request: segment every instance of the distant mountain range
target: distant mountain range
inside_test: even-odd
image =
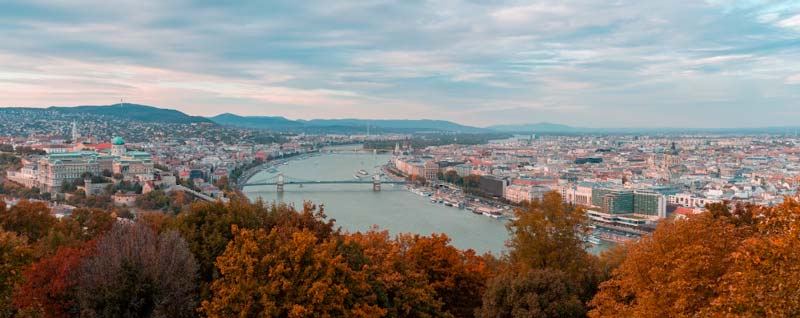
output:
[[[146,122],[167,123],[210,123],[211,121],[205,117],[195,116],[191,116],[179,111],[171,109],[166,109],[143,105],[125,103],[105,106],[89,106],[53,107],[46,108],[46,110],[59,112],[69,114],[89,114],[103,116],[107,116],[136,121]]]
[[[756,134],[760,133],[777,134],[793,134],[800,130],[800,127],[788,126],[764,127],[736,128],[674,128],[670,127],[636,128],[596,128],[576,127],[553,123],[541,122],[542,123],[506,125],[496,125],[485,128],[500,132],[528,134],[526,133],[575,134],[633,134],[656,133],[707,133],[730,134]]]
[[[379,120],[357,119],[336,119],[290,120],[283,117],[242,116],[226,113],[209,118],[214,122],[223,125],[247,128],[277,130],[327,132],[366,132],[368,127],[373,132],[412,132],[435,131],[471,133],[489,131],[486,129],[462,125],[448,121],[438,120]]]
[[[565,125],[545,122],[540,123],[526,124],[502,125],[498,125],[487,127],[487,129],[490,129],[503,132],[577,132],[583,130],[583,128],[577,128]]]
[[[293,120],[278,116],[243,116],[227,113],[208,118],[188,115],[178,110],[136,104],[124,103],[104,106],[77,106],[38,108],[5,108],[9,109],[39,111],[52,111],[70,115],[83,114],[114,117],[119,119],[144,122],[188,124],[193,123],[205,123],[244,128],[288,132],[325,133],[366,133],[368,125],[371,132],[377,133],[392,132],[407,133],[430,132],[485,133],[504,133],[585,134],[625,134],[648,133],[693,133],[748,134],[759,133],[782,134],[796,134],[800,127],[794,127],[711,128],[585,128],[545,122],[526,124],[496,125],[483,128],[468,126],[444,120],[426,120],[338,119]]]

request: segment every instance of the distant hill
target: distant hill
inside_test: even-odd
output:
[[[426,119],[416,120],[378,120],[356,119],[316,119],[307,121],[300,121],[309,126],[342,126],[359,127],[364,131],[368,125],[373,128],[389,130],[424,130],[437,131],[460,132],[481,132],[485,130],[481,128],[467,126],[444,120],[430,120]]]
[[[247,128],[259,129],[282,130],[299,128],[303,126],[303,124],[298,122],[287,119],[283,117],[275,116],[276,117],[268,116],[241,116],[229,113],[225,113],[209,118],[209,119],[217,124]]]
[[[587,129],[573,127],[565,125],[545,122],[528,124],[504,125],[498,125],[487,127],[489,129],[505,132],[579,132],[584,131]]]
[[[247,128],[294,131],[317,132],[345,133],[366,132],[368,124],[372,132],[413,132],[430,131],[463,132],[469,133],[486,131],[485,129],[461,125],[456,123],[440,120],[378,120],[356,119],[336,119],[290,120],[283,117],[249,116],[242,116],[227,113],[208,118],[214,122],[219,124]]]
[[[209,119],[198,116],[191,116],[179,111],[171,109],[166,109],[143,105],[125,103],[103,106],[94,106],[50,107],[46,110],[70,114],[89,114],[114,117],[121,119],[125,119],[144,122],[169,123],[178,123],[182,124],[193,123],[212,123]]]

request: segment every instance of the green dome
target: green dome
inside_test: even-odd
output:
[[[120,137],[116,137],[112,139],[112,145],[123,145],[125,144],[124,140]]]

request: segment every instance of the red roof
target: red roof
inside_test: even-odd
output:
[[[694,210],[690,208],[682,207],[678,207],[674,212],[674,214],[679,214],[687,216],[694,214]]]

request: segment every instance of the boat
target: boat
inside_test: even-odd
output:
[[[356,180],[360,180],[360,176],[356,175],[353,175],[353,178]]]
[[[362,169],[358,170],[358,173],[362,175],[366,175],[364,176],[368,175],[368,172],[366,170]]]
[[[483,212],[483,215],[488,216],[495,219],[499,219],[502,215],[498,212]]]
[[[599,245],[601,244],[601,240],[598,238],[594,236],[588,236],[587,239],[588,242],[595,245]]]

